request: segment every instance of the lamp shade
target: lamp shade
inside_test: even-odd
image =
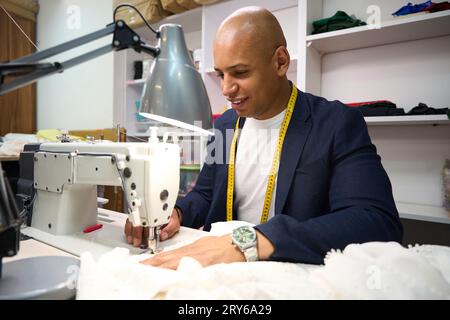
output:
[[[178,127],[207,134],[212,134],[208,130],[212,128],[212,114],[209,99],[201,76],[195,67],[186,45],[183,31],[181,25],[169,24],[160,26],[160,37],[159,42],[160,54],[155,58],[143,89],[140,112],[142,116]]]

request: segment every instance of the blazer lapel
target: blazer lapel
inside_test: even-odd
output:
[[[275,207],[275,214],[280,214],[286,202],[296,168],[311,130],[310,111],[302,92],[298,90],[298,95],[295,107],[284,141],[280,161],[280,165],[277,178],[276,200]]]
[[[232,129],[234,134],[236,122],[238,118],[237,114],[231,117],[224,125],[224,129],[222,133],[223,137],[223,152],[226,165],[220,166],[216,174],[216,179],[218,179],[218,184],[220,187],[220,191],[215,194],[220,196],[224,195],[226,200],[228,177],[229,163],[230,151],[232,135],[228,137],[226,134],[226,129]],[[237,220],[237,208],[234,202],[233,205],[233,220]],[[245,122],[245,118],[241,118],[240,121],[239,127],[241,130]],[[218,210],[223,210],[223,217],[226,218],[226,206],[225,205]],[[227,204],[225,199],[224,203]]]

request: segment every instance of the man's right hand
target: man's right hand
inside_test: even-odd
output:
[[[134,227],[128,218],[125,225],[125,235],[127,239],[128,244],[131,244],[136,247],[140,247],[142,245],[146,247],[148,244],[149,231],[149,227],[141,227],[143,226]],[[160,240],[163,241],[168,239],[172,237],[179,231],[181,223],[177,210],[174,208],[170,219],[168,223],[161,229],[160,236]]]

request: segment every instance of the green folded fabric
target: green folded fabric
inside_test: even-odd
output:
[[[344,29],[359,26],[366,25],[366,23],[358,19],[352,17],[343,11],[337,11],[335,15],[331,17],[318,20],[313,22],[313,26],[314,30],[313,30],[312,34],[317,34],[332,31]]]

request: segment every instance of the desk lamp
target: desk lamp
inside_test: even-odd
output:
[[[196,69],[187,49],[181,26],[170,24],[162,25],[159,31],[154,30],[145,20],[140,12],[132,6],[125,4],[115,8],[114,21],[103,29],[48,49],[18,59],[8,63],[0,64],[0,95],[14,90],[34,82],[43,77],[56,73],[60,73],[67,69],[112,51],[116,51],[131,48],[138,52],[144,52],[155,57],[149,76],[143,89],[141,115],[168,124],[210,135],[209,130],[212,126],[212,115],[209,100],[201,77]],[[26,299],[39,298],[62,299],[73,298],[75,287],[67,286],[64,281],[69,277],[65,270],[78,266],[78,262],[74,257],[38,257],[9,262],[4,270],[4,276],[0,281],[0,299]],[[19,249],[20,220],[16,220],[9,210],[5,212],[6,204],[12,204],[13,200],[6,196],[8,190],[3,181],[3,176],[0,176],[0,257],[15,255]],[[146,45],[137,34],[122,20],[115,21],[115,16],[118,9],[125,6],[135,9],[146,24],[159,38],[159,45],[155,47]],[[113,43],[60,63],[39,62],[54,56],[98,39],[113,33]],[[5,76],[13,76],[13,81],[5,82]],[[7,235],[10,242],[3,242]]]
[[[188,51],[181,26],[172,24],[167,24],[160,27],[159,47],[161,52],[156,58],[153,63],[142,92],[140,115],[161,122],[207,135],[212,134],[207,130],[212,128],[212,113],[207,93],[203,82]]]

